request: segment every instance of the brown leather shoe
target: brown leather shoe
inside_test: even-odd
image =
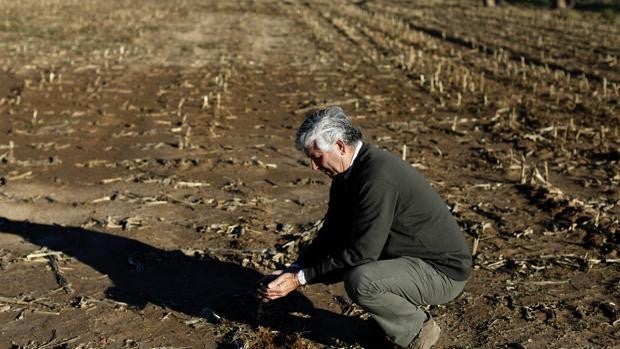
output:
[[[419,333],[407,347],[409,349],[430,349],[438,340],[441,332],[440,328],[433,319],[429,313],[426,313],[428,318],[424,323]]]

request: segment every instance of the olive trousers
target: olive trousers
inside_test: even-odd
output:
[[[427,263],[418,258],[412,257],[400,257],[393,259],[383,260],[367,263],[353,268],[344,274],[344,284],[349,297],[369,313],[384,331],[390,340],[401,347],[406,347],[419,333],[423,323],[426,319],[426,315],[421,306],[441,304],[451,301],[461,293],[467,281],[454,281]]]

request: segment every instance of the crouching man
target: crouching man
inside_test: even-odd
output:
[[[421,306],[445,303],[455,298],[462,291],[471,271],[472,261],[470,250],[458,225],[439,195],[416,169],[398,157],[362,141],[362,134],[351,122],[340,107],[331,107],[308,114],[297,132],[295,146],[309,157],[313,169],[322,171],[332,179],[329,202],[324,224],[311,244],[302,252],[293,266],[283,271],[277,271],[263,279],[258,291],[259,297],[266,301],[274,300],[285,296],[303,284],[343,280],[348,296],[369,313],[393,343],[405,348],[429,348],[437,342],[441,329]]]

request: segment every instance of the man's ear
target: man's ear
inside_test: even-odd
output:
[[[338,139],[335,144],[336,149],[340,152],[341,156],[342,154],[343,156],[346,151],[346,145],[343,140],[339,139]]]

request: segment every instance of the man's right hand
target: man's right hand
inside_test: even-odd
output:
[[[265,297],[266,290],[269,284],[280,276],[284,273],[295,273],[301,269],[300,267],[296,266],[290,266],[283,270],[276,270],[264,276],[258,280],[257,285],[257,298],[263,302],[267,302],[270,300]]]
[[[285,271],[283,270],[278,270],[271,272],[271,273],[264,276],[260,279],[259,279],[257,283],[259,288],[262,286],[265,286],[275,279]]]
[[[264,276],[258,280],[257,285],[256,295],[259,301],[266,302],[270,300],[265,297],[267,286],[279,276],[284,273],[284,270],[276,270]]]
[[[279,274],[275,279],[267,284],[259,286],[258,293],[259,298],[264,302],[266,302],[277,299],[283,297],[287,295],[301,286],[301,284],[297,276],[296,272],[287,272],[289,271]]]

